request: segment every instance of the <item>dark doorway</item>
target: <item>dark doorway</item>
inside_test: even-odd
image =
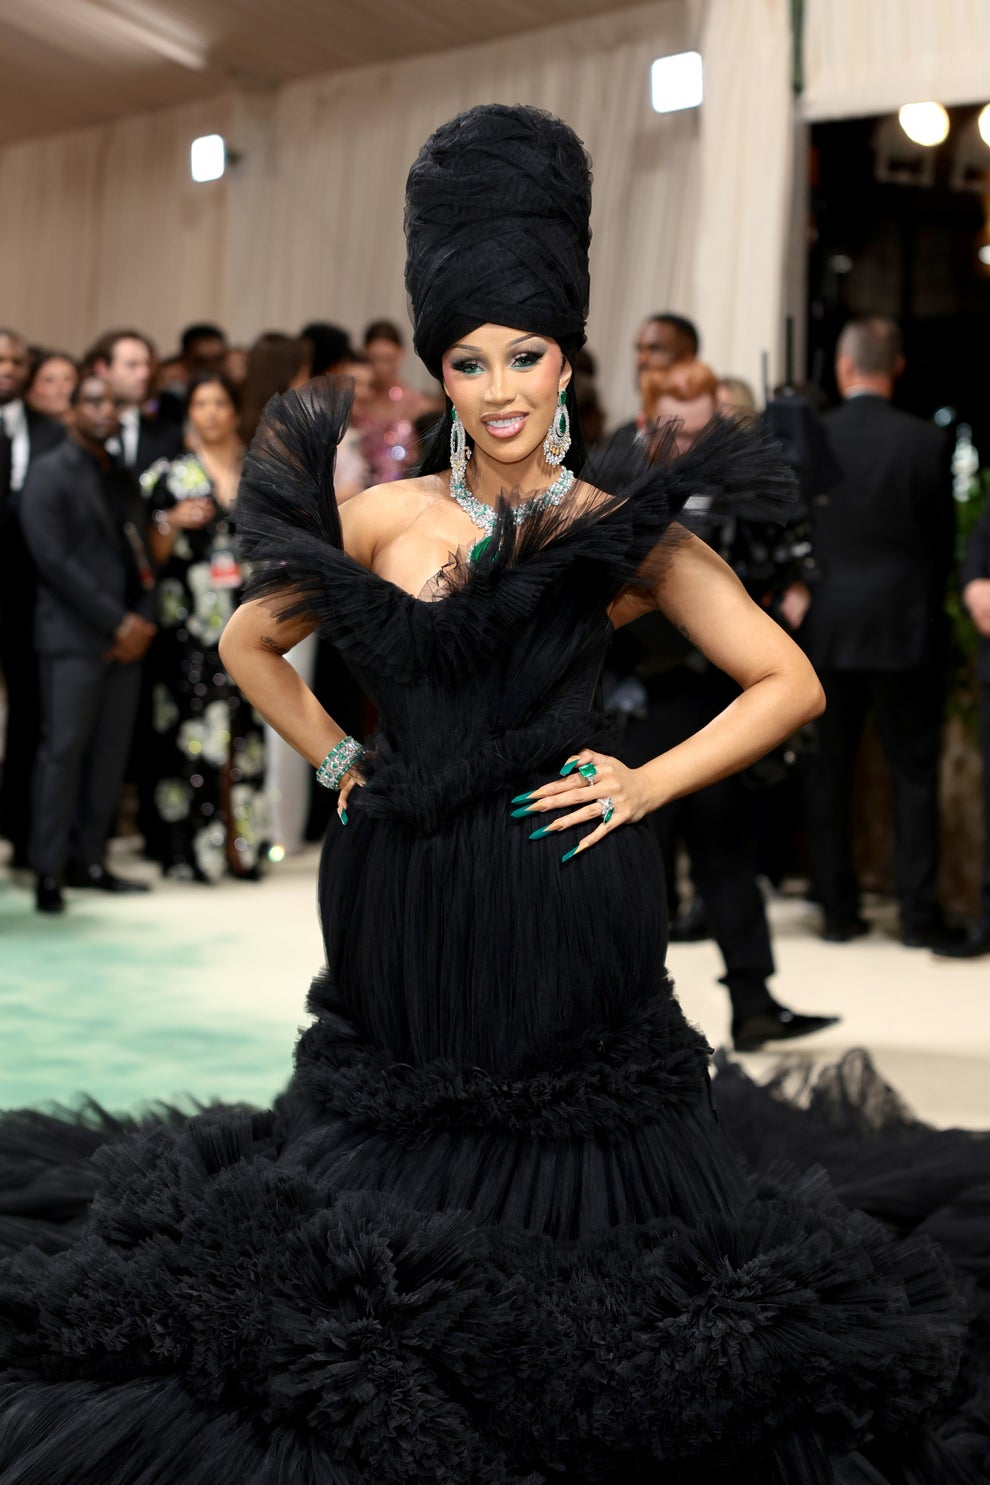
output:
[[[809,257],[808,375],[820,366],[823,386],[831,401],[835,396],[832,361],[837,334],[849,316],[873,312],[895,316],[904,329],[907,366],[895,399],[905,408],[929,419],[941,408],[954,408],[957,420],[971,424],[975,445],[990,457],[990,262],[981,261],[980,250],[990,259],[990,150],[977,133],[978,106],[950,109],[950,131],[944,144],[928,149],[910,144],[895,117],[855,119],[816,125],[811,134],[811,243]]]

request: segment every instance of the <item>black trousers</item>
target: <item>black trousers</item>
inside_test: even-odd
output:
[[[650,818],[671,872],[678,839],[682,839],[690,856],[692,880],[705,905],[714,937],[726,965],[723,980],[729,990],[734,1016],[742,1018],[766,1007],[770,1000],[765,981],[775,970],[764,899],[757,883],[757,847],[753,796],[736,777],[730,777],[656,811]],[[622,752],[626,762],[635,767],[682,742],[713,719],[738,694],[738,688],[720,672],[711,669],[700,673],[682,665],[650,682],[650,702],[645,720],[629,724]]]
[[[809,846],[813,889],[828,918],[850,918],[859,912],[859,886],[853,866],[852,831],[852,789],[857,752],[867,716],[873,712],[881,744],[893,778],[895,816],[894,884],[903,927],[924,926],[937,917],[938,835],[938,774],[944,694],[943,671],[935,666],[901,672],[820,671],[828,705],[819,722],[819,751],[809,770],[807,792]]]
[[[140,689],[141,665],[117,665],[91,655],[41,656],[41,740],[34,773],[31,861],[38,874],[59,877],[71,858],[84,868],[101,864],[118,805]]]
[[[9,514],[0,533],[0,665],[3,669],[7,703],[2,785],[0,789],[0,833],[13,844],[15,860],[27,858],[30,833],[31,780],[39,741],[40,713],[38,658],[34,648],[34,612],[36,597],[36,573],[15,516]]]
[[[983,779],[984,847],[980,902],[980,921],[990,926],[990,681],[983,681],[980,702],[980,719]]]

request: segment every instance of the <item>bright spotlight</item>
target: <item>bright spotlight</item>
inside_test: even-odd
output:
[[[194,182],[204,182],[219,179],[224,175],[226,160],[226,151],[224,138],[217,134],[197,137],[191,144],[190,161],[191,175]]]
[[[980,135],[984,142],[990,148],[990,102],[981,111],[978,117],[978,128]]]
[[[692,51],[656,59],[651,66],[651,87],[652,107],[658,114],[699,107],[703,99],[703,67],[701,53]]]
[[[978,254],[980,262],[986,265],[990,266],[990,244],[987,244],[980,247]]]
[[[928,147],[936,146],[945,140],[949,132],[950,123],[948,114],[943,106],[937,102],[930,101],[905,105],[900,108],[898,117],[902,128],[909,139],[920,145]]]

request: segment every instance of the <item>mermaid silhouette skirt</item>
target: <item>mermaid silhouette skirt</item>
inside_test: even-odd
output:
[[[729,1064],[710,1082],[706,1041],[685,1021],[666,976],[663,868],[648,824],[624,826],[566,864],[567,836],[532,841],[508,802],[601,735],[589,703],[608,639],[607,596],[670,524],[671,485],[644,487],[591,518],[536,530],[528,547],[508,520],[470,570],[454,564],[426,603],[358,568],[340,548],[323,484],[341,412],[332,395],[276,403],[253,450],[238,512],[260,588],[309,607],[377,703],[382,719],[345,827],[332,823],[319,876],[326,965],[313,985],[291,1085],[270,1112],[228,1107],[117,1122],[93,1108],[71,1118],[22,1111],[0,1126],[0,1485],[517,1485],[760,1482],[770,1485],[946,1485],[989,1478],[986,1289],[990,1276],[990,1165],[985,1137],[931,1132],[913,1122],[860,1058],[847,1061],[815,1089],[755,1088]],[[682,476],[692,485],[719,467],[717,448]]]

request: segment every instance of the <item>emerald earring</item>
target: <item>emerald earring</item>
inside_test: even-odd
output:
[[[544,458],[548,464],[555,467],[562,464],[571,444],[570,419],[567,406],[566,391],[561,391],[552,422],[543,443]]]

